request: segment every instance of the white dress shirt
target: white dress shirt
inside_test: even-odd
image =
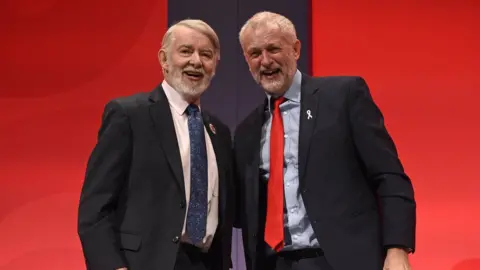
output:
[[[170,107],[172,115],[178,143],[182,164],[184,179],[187,213],[189,204],[190,192],[190,145],[188,125],[188,120],[186,112],[189,103],[184,100],[182,96],[165,81],[162,81],[162,87],[167,97]],[[208,251],[213,239],[218,223],[218,171],[215,153],[209,135],[204,127],[205,133],[206,148],[208,163],[208,206],[206,234],[200,247],[204,251]],[[191,243],[186,234],[185,226],[186,220],[185,216],[181,240],[183,242]]]

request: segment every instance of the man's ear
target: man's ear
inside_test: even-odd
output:
[[[248,62],[249,58],[249,57],[245,51],[243,54],[243,55],[246,62],[247,64],[249,61]]]
[[[295,59],[298,60],[300,56],[301,46],[301,42],[297,39],[294,44],[293,49],[294,47]]]
[[[161,66],[163,70],[167,71],[168,70],[167,55],[166,51],[164,49],[160,49],[158,52],[158,58]]]

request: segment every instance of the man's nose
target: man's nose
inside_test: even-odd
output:
[[[262,54],[261,64],[264,66],[269,66],[271,65],[273,61],[268,52],[267,51],[263,51]]]
[[[201,67],[202,64],[198,52],[194,52],[191,56],[190,60],[190,64],[197,68],[197,67]]]

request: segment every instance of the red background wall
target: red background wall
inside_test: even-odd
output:
[[[149,91],[160,81],[161,73],[156,57],[162,36],[166,29],[166,0],[85,0],[81,1],[59,0],[1,0],[0,5],[0,124],[0,270],[42,269],[65,270],[85,269],[84,261],[76,232],[76,216],[80,189],[83,179],[86,160],[94,144],[104,103],[110,98],[138,91]]]
[[[480,173],[479,169],[480,135],[479,117],[480,85],[480,1],[372,1],[330,1],[312,0],[312,40],[313,74],[318,75],[362,75],[369,84],[374,98],[384,113],[387,127],[396,141],[401,159],[414,184],[418,206],[417,252],[411,259],[415,270],[480,270]]]

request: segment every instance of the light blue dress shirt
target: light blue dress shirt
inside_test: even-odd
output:
[[[284,212],[285,232],[285,246],[283,250],[295,250],[308,248],[319,247],[319,244],[307,215],[301,194],[299,190],[298,155],[299,139],[300,115],[301,86],[302,74],[297,70],[292,84],[283,96],[287,99],[280,105],[280,109],[283,121],[285,142],[284,147],[284,182],[285,204],[286,208]],[[267,182],[269,177],[270,156],[270,134],[272,118],[272,106],[268,106],[266,113],[265,122],[262,128],[260,169],[266,173],[263,176]],[[270,104],[271,95],[267,95],[269,103]]]

